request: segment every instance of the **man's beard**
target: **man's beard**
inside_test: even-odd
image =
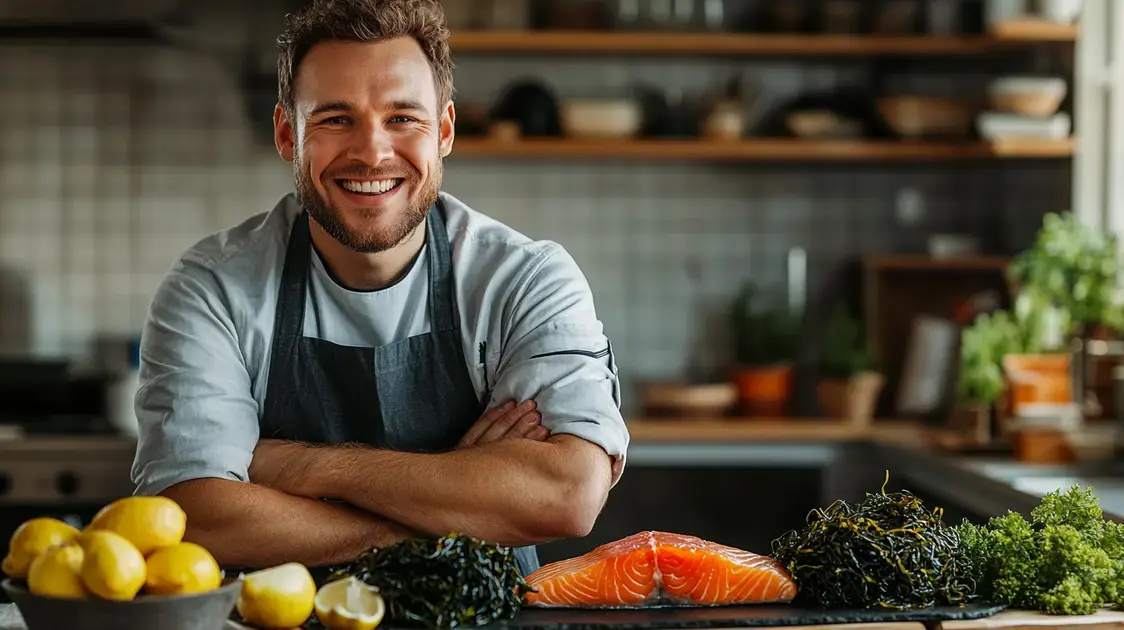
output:
[[[348,226],[344,218],[344,213],[321,195],[314,185],[309,172],[299,158],[293,161],[297,196],[306,212],[331,236],[345,247],[358,253],[377,253],[391,249],[409,238],[426,217],[429,210],[437,199],[443,176],[443,165],[439,160],[432,172],[433,177],[419,190],[416,203],[407,205],[395,223],[385,229],[356,230]],[[380,211],[386,213],[387,209],[368,209],[360,207],[354,210],[364,223],[372,222]],[[400,186],[417,185],[416,175],[404,179]],[[371,176],[353,171],[340,175]]]

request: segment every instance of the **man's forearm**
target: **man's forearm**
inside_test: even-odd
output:
[[[162,494],[176,501],[187,513],[187,530],[185,539],[206,547],[221,565],[265,568],[288,562],[299,562],[309,566],[323,566],[349,561],[369,549],[391,544],[409,535],[409,530],[397,524],[350,506],[289,495],[254,484],[218,479],[201,479],[183,482],[168,489]]]
[[[522,545],[585,535],[603,506],[611,479],[610,459],[600,447],[571,436],[559,436],[546,442],[527,440],[504,440],[475,448],[437,454],[415,454],[356,447],[295,449],[291,491],[304,496],[337,498],[430,535],[443,535],[455,531],[505,545]]]

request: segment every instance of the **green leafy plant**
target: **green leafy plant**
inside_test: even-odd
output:
[[[1031,512],[1029,520],[1014,512],[990,519],[984,526],[965,521],[956,527],[963,552],[973,572],[973,581],[978,585],[977,596],[989,602],[1060,615],[1081,615],[1093,613],[1106,604],[1119,605],[1124,595],[1124,525],[1105,519],[1097,498],[1090,489],[1075,485],[1066,491],[1057,490],[1046,494]]]
[[[1113,235],[1083,224],[1071,212],[1046,214],[1034,246],[1015,257],[1009,269],[1009,278],[1019,285],[1019,289],[1041,297],[1064,310],[1071,319],[1072,325],[1081,327],[1105,325],[1120,329],[1121,319],[1117,285],[1120,265],[1117,238]]]
[[[1003,357],[1018,350],[1020,346],[1019,328],[1009,311],[997,311],[993,313],[980,315],[970,326],[965,327],[961,334],[961,346],[957,388],[957,398],[961,403],[992,404],[1005,390],[1005,379],[1002,364]]]
[[[755,303],[758,293],[757,286],[747,282],[734,300],[729,313],[735,357],[739,364],[746,367],[767,365],[790,361],[795,357],[802,321],[798,315],[784,309],[759,309]]]
[[[864,334],[858,321],[849,315],[846,309],[840,305],[833,311],[827,327],[821,348],[820,363],[820,376],[826,378],[849,378],[855,374],[873,369],[874,362],[869,352]]]

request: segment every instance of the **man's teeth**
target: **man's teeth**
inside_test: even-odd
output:
[[[349,191],[359,193],[375,194],[384,193],[394,188],[400,180],[396,179],[370,181],[342,180],[342,187]]]

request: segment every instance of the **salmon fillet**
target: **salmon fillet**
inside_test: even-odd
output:
[[[526,604],[539,607],[584,607],[627,608],[660,605],[722,605],[790,602],[796,596],[796,585],[780,563],[772,558],[690,536],[656,531],[644,531],[601,546],[586,554],[546,565],[527,576],[526,580],[536,591],[527,594]]]

